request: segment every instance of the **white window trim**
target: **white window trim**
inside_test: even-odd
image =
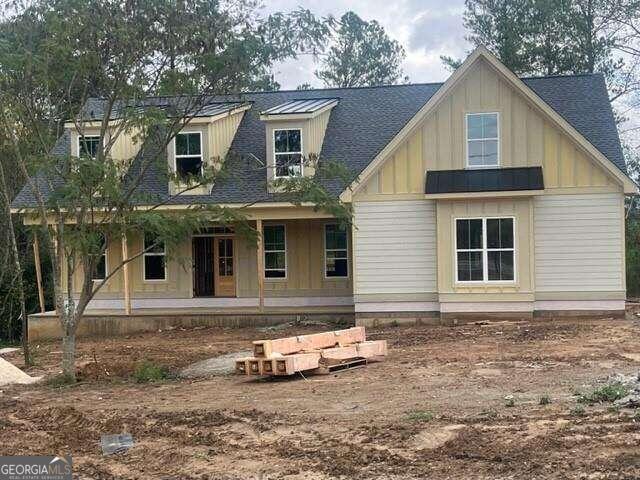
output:
[[[98,139],[99,142],[100,140],[100,135],[93,134],[89,135],[83,135],[79,133],[78,132],[77,141],[77,157],[80,157],[81,153],[81,149],[82,139],[85,138],[89,139],[90,138],[94,138]],[[91,158],[95,159],[95,156]]]
[[[142,279],[144,283],[162,283],[167,281],[168,277],[167,272],[166,249],[166,243],[163,242],[163,253],[151,252],[146,252],[143,254],[143,258]],[[164,279],[146,279],[146,258],[149,256],[160,256],[164,257]],[[144,251],[145,248],[145,238],[143,234],[142,245]]]
[[[346,249],[329,249],[332,251],[346,251],[347,269],[347,276],[327,276],[327,250],[328,252],[326,241],[326,230],[327,226],[333,225],[337,226],[338,224],[335,222],[328,222],[324,224],[323,231],[323,253],[324,251],[323,260],[324,276],[325,280],[344,279],[349,279],[350,277],[351,270],[349,267],[349,260],[350,256],[349,245],[349,231],[347,228],[345,231],[347,237],[346,240]]]
[[[464,127],[465,137],[466,165],[466,169],[488,169],[501,167],[501,158],[500,153],[501,149],[500,136],[501,131],[500,126],[501,122],[500,117],[500,112],[494,111],[469,112],[465,114],[465,123]],[[496,165],[469,165],[469,142],[476,141],[483,141],[486,140],[497,140],[497,150]],[[490,137],[479,139],[469,139],[468,134],[468,120],[469,116],[480,115],[492,115],[495,114],[497,121],[497,137]]]
[[[198,130],[188,130],[184,131],[181,131],[176,134],[172,140],[173,144],[173,167],[175,175],[178,175],[177,167],[177,163],[178,159],[183,158],[189,158],[198,156],[196,155],[178,155],[176,145],[176,139],[178,135],[187,134],[198,134],[200,139],[200,148],[201,152],[199,156],[201,160],[200,175],[203,175],[204,165],[204,148],[202,139],[203,139],[202,131]]]
[[[300,162],[301,169],[300,172],[300,177],[304,176],[304,155],[303,132],[302,128],[295,127],[293,128],[273,128],[272,133],[273,164],[274,179],[292,178],[296,178],[296,176],[281,176],[277,175],[277,164],[276,159],[278,155],[283,155],[300,154],[301,159]],[[295,130],[300,132],[300,152],[276,152],[275,141],[275,136],[277,131],[293,131]]]
[[[497,216],[481,217],[477,216],[465,217],[454,217],[453,221],[454,249],[454,257],[455,283],[459,285],[479,285],[483,284],[500,285],[515,285],[517,280],[517,229],[515,216]],[[512,219],[513,231],[513,249],[505,248],[497,248],[488,249],[487,244],[486,225],[487,221],[493,219]],[[488,280],[488,251],[513,251],[513,280]],[[457,220],[482,220],[482,249],[458,249],[457,242]],[[483,276],[483,280],[459,280],[458,275],[458,252],[469,252],[472,251],[482,251]]]
[[[108,277],[109,273],[109,265],[108,256],[109,244],[108,240],[105,234],[105,243],[106,245],[104,253],[101,255],[104,257],[105,267],[105,277],[103,278],[92,278],[93,283],[94,282],[101,282],[105,280]]]
[[[263,277],[265,281],[284,281],[288,279],[288,256],[287,252],[288,250],[287,245],[288,247],[287,231],[286,224],[278,223],[271,223],[269,224],[264,224],[263,228],[261,241],[263,242]],[[267,270],[266,265],[266,253],[267,255],[266,245],[264,241],[264,229],[267,227],[276,227],[279,226],[283,227],[284,231],[284,243],[285,265],[284,271],[285,275],[284,277],[267,277],[266,274]],[[281,252],[284,250],[269,250],[269,252]],[[281,269],[267,269],[270,271],[281,271]]]

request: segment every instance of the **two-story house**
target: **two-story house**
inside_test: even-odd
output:
[[[209,159],[227,156],[236,175],[209,188],[180,195],[170,203],[173,209],[204,203],[249,206],[250,217],[264,239],[257,248],[218,224],[196,233],[165,261],[166,251],[160,247],[136,260],[127,271],[113,277],[92,302],[89,309],[134,320],[142,316],[211,317],[233,315],[234,319],[320,314],[354,315],[359,323],[385,320],[460,318],[466,314],[499,313],[522,316],[548,312],[624,312],[625,303],[624,197],[638,189],[628,176],[603,76],[595,74],[520,79],[481,46],[443,83],[356,88],[253,93],[214,102],[178,135],[167,151],[167,164],[180,175],[197,173]],[[340,228],[327,213],[280,201],[267,181],[280,177],[315,174],[301,159],[309,156],[343,162],[359,176],[346,191],[329,183],[329,191],[354,207],[354,225],[350,231]],[[56,148],[75,155],[95,141],[87,127],[83,139],[71,125]],[[174,186],[157,181],[151,172],[139,188],[160,197],[170,195]],[[113,261],[120,261],[123,249],[119,239],[110,245],[97,275],[105,275]],[[25,212],[34,207],[33,195],[26,187],[13,202],[14,211]],[[124,157],[134,155],[138,147],[125,135],[113,149]],[[127,251],[138,251],[147,240],[143,233],[127,240]],[[267,170],[255,169],[239,159],[248,154],[266,163]],[[100,121],[100,100],[90,107]]]

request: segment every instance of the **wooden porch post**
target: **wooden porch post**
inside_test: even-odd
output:
[[[37,233],[34,232],[34,240],[33,244],[34,254],[34,261],[36,272],[37,283],[39,300],[39,304],[41,313],[45,313],[45,306],[43,286],[42,281],[42,277],[41,264],[39,250],[39,243]]]
[[[125,311],[126,315],[131,315],[131,300],[130,295],[129,272],[129,262],[125,262],[128,258],[128,247],[126,233],[123,232],[121,240],[122,251],[122,255],[123,265],[123,277],[124,299]]]
[[[256,229],[258,233],[257,248],[257,271],[258,279],[259,301],[259,311],[262,312],[264,311],[264,247],[262,235],[262,220],[257,218],[256,223]]]

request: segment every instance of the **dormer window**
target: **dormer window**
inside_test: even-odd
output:
[[[466,115],[467,151],[467,168],[489,168],[499,166],[499,114],[495,113],[471,113]]]
[[[79,157],[86,157],[96,159],[100,141],[100,135],[86,135],[84,136],[78,136],[78,147]]]
[[[279,129],[274,131],[274,152],[275,178],[281,178],[301,176],[303,171],[302,138],[302,134],[301,129]]]
[[[175,171],[180,179],[184,180],[190,177],[202,175],[203,158],[202,151],[202,132],[185,132],[179,133],[175,136]]]

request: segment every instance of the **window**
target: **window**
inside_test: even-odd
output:
[[[166,280],[166,250],[164,242],[159,242],[156,236],[149,234],[144,234],[144,247],[145,253],[143,254],[144,260],[143,269],[144,281],[161,281]]]
[[[95,159],[97,155],[100,141],[100,136],[96,135],[89,136],[78,136],[78,156],[83,157],[89,157]]]
[[[180,179],[185,180],[193,176],[197,176],[201,175],[202,171],[203,158],[202,153],[202,136],[201,132],[189,132],[187,133],[180,133],[175,136],[175,167],[177,175]]]
[[[274,130],[274,150],[275,178],[298,176],[302,175],[302,142],[300,129],[292,129],[288,130]]]
[[[515,224],[513,218],[476,218],[472,219],[456,219],[456,266],[458,282],[476,282],[513,281],[515,277],[514,248],[514,228]]]
[[[499,165],[499,140],[498,113],[475,113],[466,115],[467,147],[467,166],[472,168],[495,167]]]
[[[265,278],[286,278],[286,235],[284,225],[267,225],[263,227],[264,255],[264,274]]]
[[[103,233],[99,233],[99,238],[100,246],[105,248],[104,252],[97,258],[94,265],[93,281],[101,281],[106,279],[107,273],[107,242],[106,237]]]
[[[340,226],[335,224],[325,224],[325,277],[348,277],[348,240],[346,228]]]

